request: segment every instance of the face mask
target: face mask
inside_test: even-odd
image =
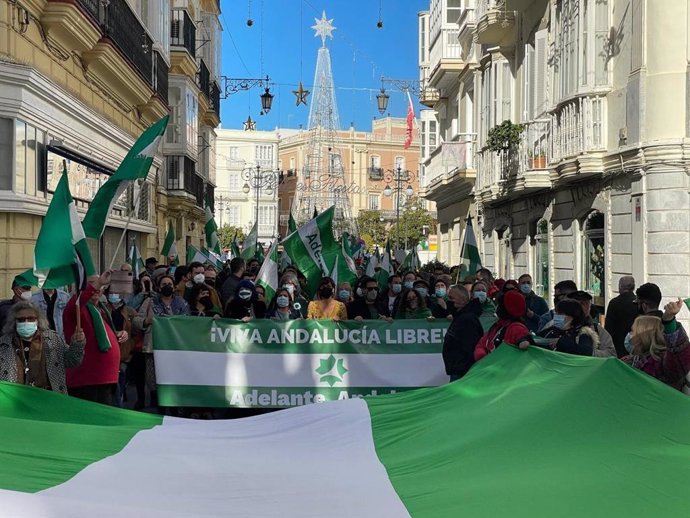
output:
[[[435,292],[435,296],[438,298],[443,298],[445,297],[447,292],[446,288],[436,288]]]
[[[339,298],[342,300],[349,300],[350,296],[350,291],[345,289],[343,289],[339,291]]]
[[[405,289],[412,289],[413,287],[413,281],[404,281],[404,285]]]
[[[20,298],[21,300],[26,301],[30,301],[32,297],[32,295],[31,291],[25,291],[21,293]]]
[[[408,308],[411,309],[417,309],[418,305],[418,301],[416,300],[412,300],[408,301]]]
[[[326,299],[330,298],[333,294],[333,290],[330,286],[326,286],[319,289],[319,295],[321,299]]]
[[[204,296],[199,299],[199,301],[203,306],[207,308],[211,308],[212,306],[212,302],[210,296]]]
[[[631,355],[633,351],[633,347],[631,333],[628,333],[625,337],[624,342],[624,346],[626,350]]]
[[[207,285],[212,287],[215,286],[215,279],[205,279],[205,282]]]
[[[566,319],[565,315],[558,314],[554,314],[552,322],[553,322],[553,326],[558,329],[564,329],[564,328],[566,324]]]
[[[487,297],[487,293],[483,291],[477,291],[479,292],[474,292],[473,297],[480,301],[479,302],[483,304],[486,301]]]
[[[427,297],[428,295],[428,289],[423,287],[420,287],[415,289],[415,291],[423,298]]]
[[[38,322],[16,322],[16,328],[17,332],[21,338],[27,339],[32,337],[37,332],[38,326]]]
[[[290,284],[285,284],[287,285],[283,285],[282,288],[287,290],[290,294],[292,296],[294,296],[294,286]]]
[[[240,299],[244,300],[248,300],[251,298],[252,292],[249,290],[240,290],[238,294]]]
[[[121,298],[119,294],[114,293],[110,293],[108,296],[108,300],[112,305],[116,305],[120,303],[121,302]]]
[[[399,283],[394,283],[396,284],[392,284],[392,290],[394,294],[398,294],[400,293],[402,289],[402,285]]]
[[[520,291],[525,295],[529,294],[531,291],[531,284],[526,283],[522,283],[521,285],[520,283]]]
[[[204,277],[203,273],[199,273],[195,275],[194,274],[193,280],[195,284],[201,284],[205,282],[205,275]]]
[[[289,303],[289,298],[286,296],[278,296],[276,300],[277,306],[281,308],[285,308],[288,307]]]
[[[168,285],[167,285],[160,288],[160,292],[162,296],[167,297],[168,297],[172,296],[173,292],[174,291],[172,286]]]
[[[377,290],[368,290],[367,293],[367,300],[371,302],[375,301],[377,297],[378,293]]]

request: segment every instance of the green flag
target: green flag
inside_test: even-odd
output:
[[[174,227],[172,222],[170,220],[168,230],[163,247],[161,251],[161,255],[167,259],[170,257],[174,256],[177,262],[178,252],[176,240]]]
[[[205,227],[204,227],[206,239],[206,246],[220,257],[221,252],[220,245],[220,241],[217,232],[218,228],[216,224],[210,207],[207,200],[206,202],[205,209]]]
[[[400,272],[402,273],[410,271],[417,271],[420,266],[420,262],[416,246],[414,246],[410,252],[406,256],[400,267]]]
[[[335,261],[335,257],[340,248],[333,236],[332,227],[332,221],[334,213],[334,207],[330,207],[285,238],[283,244],[292,262],[306,277],[309,295],[313,295],[319,282],[322,277],[330,275]]]
[[[268,305],[273,298],[278,288],[278,257],[277,242],[274,242],[269,250],[268,254],[264,260],[256,278],[256,285],[264,287],[265,293],[265,300]]]
[[[166,129],[169,117],[167,115],[145,131],[134,144],[116,171],[98,191],[91,203],[83,223],[85,235],[90,238],[100,239],[105,228],[107,219],[114,204],[134,180],[146,178],[158,147],[159,141]]]
[[[481,261],[471,220],[471,217],[468,217],[466,225],[465,235],[461,255],[461,261],[467,268],[467,272],[473,275],[478,269],[482,267]]]
[[[357,279],[356,268],[354,262],[347,252],[345,245],[345,239],[343,239],[340,253],[336,255],[334,266],[330,276],[333,279],[337,289],[339,283],[348,282],[352,287]]]
[[[129,253],[128,258],[128,262],[132,268],[133,274],[135,279],[139,277],[140,273],[144,271],[145,267],[145,264],[143,260],[135,243],[132,243]]]
[[[256,256],[257,248],[257,238],[258,240],[257,231],[257,223],[254,224],[249,234],[245,239],[242,252],[241,252],[240,256],[247,261],[254,258]]]
[[[233,258],[242,256],[241,255],[239,241],[237,235],[237,231],[236,229],[235,235],[230,245],[230,254]]]
[[[59,181],[47,212],[45,216],[35,245],[33,273],[36,279],[38,287],[44,287],[49,277],[52,284],[57,283],[62,286],[76,282],[79,287],[84,287],[88,276],[95,274],[95,270],[82,225],[75,205],[70,193],[67,173],[65,168]]]
[[[293,216],[292,212],[290,211],[288,223],[288,234],[293,232],[297,230],[297,226]]]

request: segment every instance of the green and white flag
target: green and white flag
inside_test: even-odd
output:
[[[202,247],[200,251],[206,258],[206,262],[207,262],[216,268],[222,268],[223,264],[221,256],[215,252],[204,247]]]
[[[174,256],[177,261],[178,255],[178,251],[173,222],[169,221],[168,231],[166,235],[162,250],[161,251],[161,255],[167,259]]]
[[[198,249],[192,245],[187,245],[186,262],[187,266],[193,262],[199,262],[203,264],[208,261],[208,257],[205,255]]]
[[[288,227],[288,234],[293,232],[297,230],[297,225],[292,213],[292,211],[291,210],[289,214]]]
[[[257,246],[258,236],[257,223],[254,224],[248,236],[245,238],[242,251],[240,256],[247,261],[254,258],[257,252]]]
[[[283,244],[294,265],[304,274],[307,280],[307,290],[312,297],[315,292],[321,277],[329,276],[332,270],[336,255],[340,252],[340,247],[333,237],[332,226],[332,221],[334,213],[334,207],[330,207],[315,218],[311,220],[286,237]]]
[[[376,273],[376,269],[379,265],[377,256],[375,254],[371,254],[368,259],[366,264],[365,271],[365,275],[369,277],[374,278]]]
[[[465,233],[461,256],[461,264],[464,264],[467,268],[468,274],[474,275],[478,269],[482,267],[481,260],[478,249],[472,223],[471,218],[468,217],[466,225]]]
[[[292,262],[289,256],[285,250],[283,250],[280,255],[279,263],[279,267],[281,271],[283,270],[292,264]]]
[[[41,226],[34,250],[34,258],[33,273],[37,281],[37,287],[45,287],[48,278],[52,285],[57,284],[61,287],[75,282],[80,289],[85,286],[86,278],[96,273],[84,232],[78,213],[70,192],[66,168],[59,181]]]
[[[230,245],[230,254],[232,258],[239,257],[241,256],[239,238],[238,240],[237,231],[236,229],[235,235]]]
[[[145,270],[145,264],[139,252],[138,248],[135,243],[132,243],[129,253],[128,258],[128,262],[132,268],[133,274],[135,279],[138,279],[140,273]]]
[[[277,241],[272,244],[272,245],[257,275],[255,284],[264,288],[265,292],[265,299],[268,304],[273,298],[278,288],[278,260]]]
[[[221,252],[220,241],[217,233],[218,229],[213,214],[207,200],[206,202],[205,211],[205,228],[204,226],[207,248],[220,256]]]
[[[416,246],[414,246],[410,252],[406,256],[400,267],[400,272],[403,273],[410,271],[417,271],[420,266],[420,262]]]
[[[685,395],[616,360],[568,355],[532,347],[523,352],[504,344],[474,366],[461,380],[435,387],[381,396],[347,398],[329,403],[310,404],[247,419],[193,420],[132,411],[98,404],[25,385],[0,382],[0,429],[6,439],[0,449],[0,514],[7,517],[56,518],[115,518],[125,516],[164,518],[227,516],[247,517],[322,518],[479,518],[686,517],[690,508],[690,441],[688,437],[690,406]],[[313,366],[329,380],[350,378],[349,355],[326,354]],[[211,363],[209,372],[186,365],[183,373],[246,379],[241,371],[226,373]],[[644,481],[644,487],[614,498],[622,485],[614,473],[624,473],[627,481]],[[247,393],[246,398],[270,402],[279,397],[271,392]],[[300,370],[306,365],[291,358],[282,368]],[[321,391],[299,395],[311,401],[322,401]],[[386,360],[387,353],[361,355],[377,360]],[[283,354],[258,354],[263,362]]]
[[[90,238],[100,239],[105,228],[107,219],[115,203],[133,181],[146,178],[159,146],[159,142],[167,126],[169,117],[168,114],[146,130],[134,144],[116,171],[98,191],[91,203],[83,223],[85,235]]]
[[[335,263],[331,275],[337,288],[340,283],[347,282],[353,287],[357,279],[356,267],[346,248],[346,239],[343,237],[340,254],[336,255]]]

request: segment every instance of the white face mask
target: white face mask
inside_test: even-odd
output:
[[[195,275],[194,275],[193,279],[194,283],[199,284],[201,284],[205,282],[205,277],[203,273],[199,273]]]
[[[20,296],[21,300],[28,301],[30,301],[32,297],[32,292],[30,291],[23,291]]]

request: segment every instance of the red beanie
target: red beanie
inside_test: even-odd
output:
[[[521,317],[525,315],[526,309],[526,302],[524,296],[516,290],[509,290],[504,294],[502,303],[507,313],[513,317]]]

